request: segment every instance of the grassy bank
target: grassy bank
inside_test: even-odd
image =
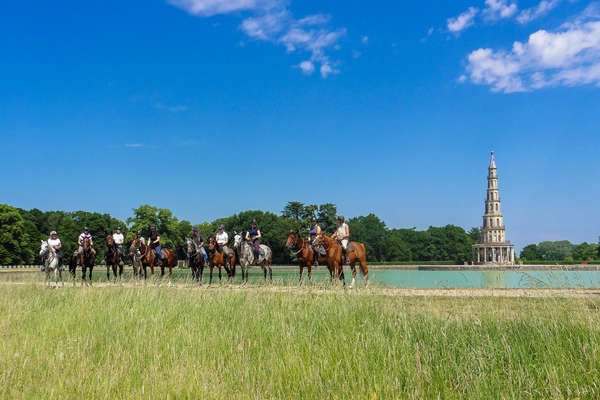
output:
[[[51,290],[32,285],[0,286],[0,397],[5,398],[252,398],[453,398],[599,398],[600,302],[591,299],[429,298],[378,296],[377,290],[347,291],[339,289],[297,289],[279,292],[256,288],[237,290],[222,288],[109,287]]]

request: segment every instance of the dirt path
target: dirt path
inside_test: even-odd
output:
[[[103,282],[93,284],[92,289],[108,289],[117,287],[154,289],[200,290],[211,291],[218,290],[237,291],[274,292],[305,294],[322,294],[346,292],[367,295],[402,296],[435,296],[458,297],[526,297],[535,298],[558,297],[600,297],[600,289],[426,289],[392,288],[373,287],[369,288],[362,287],[351,289],[339,287],[331,287],[327,285],[303,286],[297,286],[254,284],[241,285],[237,284],[229,284],[197,285],[189,283],[174,283],[170,285],[166,282],[138,283],[129,281],[116,284]],[[36,285],[42,287],[46,285],[42,282],[0,282],[0,288],[4,286],[15,286]],[[73,286],[72,282],[65,282],[65,289],[82,288],[80,282]]]

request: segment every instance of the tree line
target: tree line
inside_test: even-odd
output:
[[[300,202],[288,202],[279,215],[259,210],[249,210],[212,221],[193,224],[189,221],[177,219],[170,210],[147,205],[142,205],[133,209],[133,215],[124,222],[107,214],[83,211],[68,212],[64,211],[42,211],[38,209],[25,210],[0,203],[0,223],[3,228],[0,237],[0,265],[17,264],[34,264],[40,261],[38,255],[41,240],[47,239],[50,231],[56,230],[63,244],[63,252],[68,257],[77,247],[76,239],[86,225],[94,237],[94,246],[98,253],[98,259],[103,259],[106,236],[113,233],[117,226],[122,228],[128,246],[139,229],[146,238],[151,224],[156,225],[164,245],[175,250],[180,260],[186,257],[185,238],[190,236],[193,227],[197,226],[205,239],[216,232],[219,224],[223,224],[232,237],[235,231],[240,232],[247,230],[252,220],[256,219],[263,235],[262,242],[273,249],[274,263],[286,264],[295,262],[295,258],[285,247],[286,236],[292,231],[298,231],[303,237],[307,237],[311,218],[315,216],[324,232],[332,234],[337,225],[336,219],[338,214],[336,205],[329,203],[318,205],[307,205]],[[430,227],[426,230],[408,229],[389,229],[381,219],[374,214],[347,219],[353,240],[365,243],[369,262],[443,261],[461,263],[471,260],[471,247],[478,237],[478,231],[475,227],[468,232],[457,226]]]
[[[542,261],[586,262],[600,259],[600,237],[597,244],[591,244],[586,242],[579,244],[573,244],[567,240],[557,241],[545,241],[538,244],[531,244],[524,247],[519,256],[523,262]]]

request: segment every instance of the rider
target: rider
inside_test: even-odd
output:
[[[51,231],[50,233],[50,237],[47,241],[48,245],[53,247],[56,253],[56,256],[58,261],[58,265],[60,266],[62,262],[62,254],[61,247],[62,249],[62,244],[60,240],[57,235],[57,231]],[[44,255],[44,258],[42,259],[42,263],[45,269],[45,267],[46,259]]]
[[[226,263],[229,263],[230,259],[232,256],[232,250],[227,246],[229,239],[227,232],[225,232],[223,223],[219,225],[219,230],[216,235],[216,240],[219,251],[223,253]]]
[[[84,227],[83,232],[79,235],[78,240],[78,249],[76,252],[76,256],[83,254],[83,245],[85,240],[89,238],[90,244],[90,250],[93,256],[97,255],[95,249],[91,246],[93,246],[93,239],[91,234],[89,234],[89,231],[88,227]]]
[[[123,256],[124,258],[123,250],[124,236],[121,232],[121,228],[117,227],[115,233],[111,236],[113,236],[113,240],[116,245],[119,252],[121,261],[120,262],[121,266],[123,263]]]
[[[252,242],[253,252],[255,260],[258,260],[260,252],[260,238],[262,237],[260,229],[257,226],[257,220],[253,219],[251,224],[251,228],[247,230],[245,239]]]
[[[343,252],[344,260],[344,264],[348,264],[347,252],[347,248],[350,234],[348,225],[346,224],[343,216],[338,216],[337,220],[338,222],[338,228],[332,236],[332,238],[336,239],[340,244],[342,248]]]
[[[162,262],[166,259],[163,253],[161,252],[162,248],[160,242],[160,236],[157,231],[156,227],[153,223],[151,226],[151,231],[150,235],[148,239],[149,247],[151,247],[155,252],[159,260]]]
[[[311,226],[309,230],[309,234],[308,239],[312,251],[315,256],[314,258],[314,262],[317,266],[318,264],[318,252],[315,248],[313,243],[317,236],[321,234],[321,229],[317,222],[317,219],[314,217],[312,217],[311,222]]]
[[[198,227],[193,227],[193,230],[192,239],[198,248],[199,247],[203,255],[205,264],[208,263],[208,256],[206,251],[204,247],[203,248],[204,244],[203,238],[199,232],[199,231]]]

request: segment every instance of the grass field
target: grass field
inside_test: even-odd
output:
[[[144,287],[113,286],[46,289],[36,284],[5,284],[0,287],[0,398],[319,398],[380,398],[600,398],[600,301],[593,298],[546,298],[404,297],[380,295],[380,288],[350,291],[327,286],[278,290],[253,284],[246,289],[150,286]]]

